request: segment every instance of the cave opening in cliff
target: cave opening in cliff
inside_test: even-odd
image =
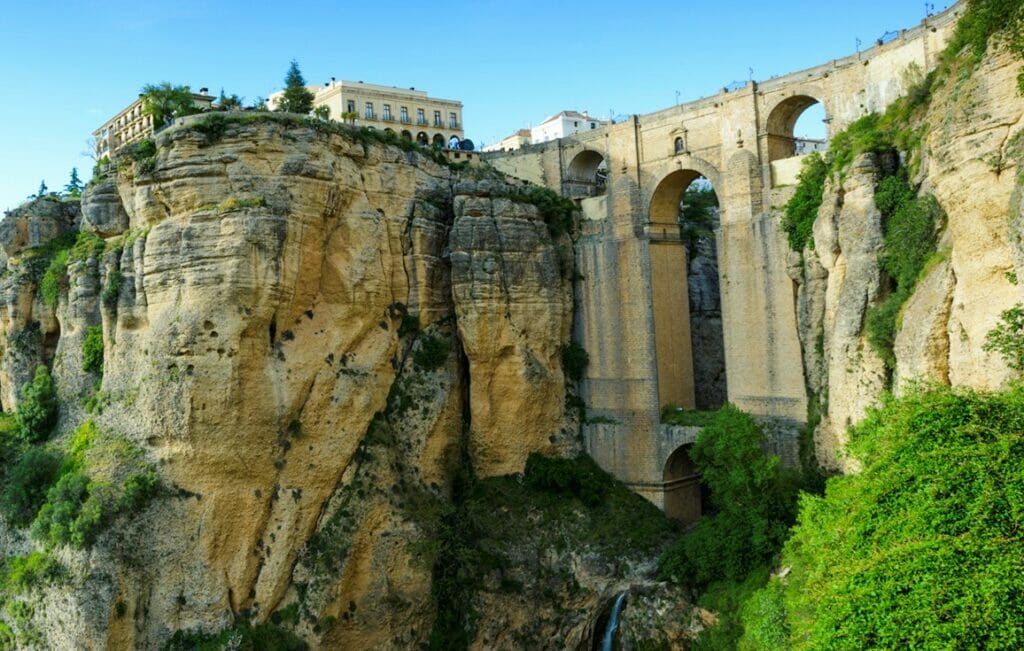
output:
[[[716,235],[722,217],[719,199],[710,179],[699,171],[681,169],[665,177],[655,191],[651,201],[649,225],[652,287],[660,407],[672,406],[706,411],[718,409],[726,401],[726,371]]]
[[[808,95],[794,95],[783,100],[770,111],[767,121],[767,143],[769,161],[775,161],[802,156],[814,152],[823,152],[827,149],[829,120],[825,105],[817,99]]]

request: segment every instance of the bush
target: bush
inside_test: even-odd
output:
[[[4,592],[15,594],[21,594],[37,587],[56,577],[59,571],[59,564],[45,552],[35,551],[26,556],[17,556],[6,558],[6,571],[3,584]]]
[[[715,418],[718,412],[710,411],[704,411],[688,410],[671,403],[663,407],[661,415],[661,422],[672,426],[695,427],[703,427],[711,423]]]
[[[448,358],[450,350],[450,343],[438,336],[432,335],[427,335],[420,338],[418,347],[413,354],[413,360],[415,365],[425,372],[433,372],[440,368],[444,365]]]
[[[1019,303],[1011,308],[1001,313],[999,324],[987,334],[983,349],[989,352],[998,352],[1004,359],[1009,367],[1019,372],[1024,370],[1024,304]]]
[[[56,455],[38,448],[28,448],[16,464],[7,472],[3,490],[0,494],[0,510],[7,521],[16,526],[23,527],[31,523],[37,512],[45,501],[49,488],[56,479],[61,465],[61,459]]]
[[[739,580],[755,568],[768,562],[781,546],[795,513],[797,477],[781,468],[778,457],[766,455],[761,449],[763,433],[754,420],[731,404],[726,404],[701,432],[690,454],[711,494],[711,500],[719,512],[701,520],[692,532],[684,536],[661,556],[658,567],[664,576],[696,586],[702,586],[719,579]]]
[[[83,344],[82,354],[83,358],[82,367],[85,372],[102,374],[103,370],[104,352],[104,344],[102,326],[92,326],[87,329]]]
[[[611,482],[610,476],[599,468],[589,457],[581,457],[577,459],[571,459],[548,457],[535,452],[529,455],[525,468],[524,481],[525,485],[534,490],[558,493],[577,498],[586,505],[596,506],[604,500]]]
[[[92,513],[83,521],[79,521],[83,506],[89,497],[89,477],[83,472],[78,471],[65,474],[50,488],[46,495],[46,500],[39,510],[33,523],[32,532],[35,537],[52,545],[58,545],[70,542],[74,538],[81,540],[88,533],[93,533]]]
[[[49,435],[56,422],[58,414],[58,403],[55,389],[52,379],[45,366],[41,365],[36,368],[34,379],[23,387],[16,414],[16,419],[22,438],[29,443],[45,440]]]
[[[122,512],[135,513],[141,510],[159,491],[159,479],[155,471],[149,470],[142,472],[134,473],[128,476],[124,484],[124,492],[119,502],[118,510]]]
[[[563,370],[567,378],[577,383],[583,379],[585,371],[589,363],[589,356],[585,349],[576,341],[573,341],[561,347],[561,358]]]
[[[51,307],[56,307],[61,291],[67,288],[67,267],[69,254],[69,250],[63,250],[56,253],[50,261],[40,282],[39,289],[44,303]]]
[[[790,642],[801,648],[1024,648],[1024,606],[1021,561],[1024,556],[1024,388],[1018,385],[1001,394],[986,394],[942,388],[918,389],[899,399],[889,398],[851,433],[850,449],[863,465],[859,474],[829,479],[825,497],[802,497],[798,522],[785,546],[783,564],[792,568],[782,584]]]
[[[809,246],[813,247],[812,229],[823,199],[824,184],[828,173],[828,167],[820,154],[812,153],[805,158],[799,175],[797,188],[793,196],[785,206],[782,227],[787,234],[790,247],[795,251],[800,251]]]
[[[101,299],[104,305],[108,307],[114,307],[117,305],[123,280],[123,276],[120,271],[114,270],[109,273],[106,284],[102,290]]]
[[[239,622],[233,627],[217,633],[204,633],[196,631],[177,631],[167,643],[162,647],[162,651],[221,651],[227,649],[238,651],[304,651],[309,647],[301,638],[281,627],[269,622],[255,626],[247,622]]]

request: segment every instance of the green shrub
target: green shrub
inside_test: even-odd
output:
[[[691,456],[719,512],[701,520],[691,533],[684,536],[661,556],[658,567],[664,576],[695,586],[702,586],[719,579],[738,580],[755,568],[768,562],[781,546],[795,513],[796,477],[781,468],[778,457],[766,455],[762,450],[763,432],[754,420],[731,404],[726,404],[701,432],[691,452]]]
[[[162,651],[221,651],[228,649],[235,651],[305,651],[309,646],[293,633],[270,622],[254,626],[248,622],[237,622],[233,627],[217,633],[204,633],[196,631],[177,631],[167,643],[162,647]]]
[[[40,282],[39,289],[44,303],[51,307],[56,307],[61,292],[67,288],[67,267],[69,254],[69,250],[61,250],[52,257]]]
[[[83,344],[82,354],[83,358],[82,367],[85,372],[102,374],[103,370],[104,352],[104,344],[102,326],[92,326],[87,329]]]
[[[1024,304],[1019,303],[1011,308],[1001,313],[999,324],[987,334],[983,349],[989,352],[998,352],[1004,359],[1009,367],[1017,371],[1024,371]]]
[[[1003,393],[986,394],[942,388],[914,389],[898,400],[890,397],[851,433],[850,451],[862,463],[860,473],[829,479],[825,497],[803,496],[797,524],[785,546],[783,564],[792,570],[782,583],[791,644],[806,649],[915,648],[1024,648],[1024,599],[1021,592],[1024,551],[1024,387],[1018,385]]]
[[[70,542],[76,532],[81,539],[84,531],[93,525],[88,521],[78,522],[82,508],[89,496],[89,477],[83,472],[77,471],[65,474],[48,490],[45,502],[38,511],[32,526],[32,533],[37,538],[54,546]]]
[[[134,473],[125,478],[124,490],[117,509],[122,512],[135,513],[141,510],[159,492],[159,478],[153,470]]]
[[[45,501],[48,490],[56,479],[61,465],[61,458],[40,448],[28,448],[14,466],[7,471],[3,490],[0,494],[0,510],[7,521],[16,526],[23,527],[31,523],[37,512]]]
[[[812,228],[823,199],[824,184],[828,173],[828,167],[820,154],[812,153],[803,160],[796,190],[793,196],[786,204],[782,221],[782,228],[786,233],[791,248],[796,251],[800,251],[809,246],[813,247]]]
[[[25,441],[32,443],[46,439],[50,434],[56,422],[58,414],[58,403],[55,388],[51,377],[45,366],[39,365],[35,372],[34,379],[23,387],[16,414],[16,418],[21,435]]]
[[[123,280],[123,276],[120,271],[114,270],[108,274],[107,282],[102,291],[101,298],[104,305],[108,307],[114,307],[117,305]]]
[[[668,425],[688,427],[703,427],[709,424],[715,419],[717,412],[711,411],[705,411],[687,410],[674,404],[669,403],[663,407],[661,415],[661,422]]]
[[[45,552],[35,551],[26,556],[17,556],[6,558],[6,574],[4,582],[5,593],[21,594],[39,586],[56,577],[59,571],[59,564]]]
[[[699,636],[693,647],[695,651],[735,651],[744,632],[743,622],[740,615],[742,606],[761,588],[767,583],[769,574],[767,567],[757,567],[740,579],[729,581],[725,580],[712,582],[698,598],[697,605],[717,613],[718,617],[717,623],[704,629]]]
[[[425,335],[419,339],[417,348],[413,353],[413,359],[414,363],[417,367],[425,372],[432,372],[444,366],[448,358],[450,350],[450,344],[447,340],[435,335]]]
[[[559,493],[574,497],[589,506],[595,506],[601,503],[606,496],[611,482],[610,477],[588,457],[582,457],[575,459],[548,457],[538,453],[530,453],[525,467],[524,484],[534,490]]]
[[[563,370],[567,378],[577,383],[583,379],[585,371],[589,363],[589,356],[585,349],[576,341],[572,341],[561,348],[561,358]]]
[[[738,641],[737,648],[741,651],[788,651],[790,647],[782,582],[772,579],[762,588],[745,599],[739,609],[739,618],[742,623],[743,635]]]

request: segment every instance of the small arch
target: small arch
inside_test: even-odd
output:
[[[673,150],[675,154],[681,154],[685,152],[685,144],[684,139],[680,136],[678,136],[674,139]]]
[[[400,135],[403,139],[411,141],[413,138],[411,132],[407,130],[402,130]]]
[[[445,137],[441,134],[435,134],[432,139],[432,143],[434,147],[440,148],[444,148],[445,144]]]
[[[566,194],[573,198],[582,198],[603,195],[606,189],[608,174],[608,165],[603,155],[597,151],[585,150],[575,156],[569,164],[565,186]]]
[[[453,150],[457,150],[462,149],[460,139],[454,135],[449,138],[448,143],[448,148]]]
[[[678,447],[668,458],[663,469],[664,507],[666,517],[681,522],[686,525],[693,525],[701,519],[706,509],[706,497],[696,465],[691,456],[693,443]]]
[[[420,145],[425,146],[429,145],[429,138],[426,133],[421,131],[416,136],[416,142]]]
[[[805,94],[798,94],[780,101],[770,112],[766,124],[768,159],[772,161],[789,158],[816,150],[823,151],[827,146],[828,135],[827,130],[828,119],[826,107],[816,98]],[[797,128],[797,124],[806,113],[827,126],[823,129],[817,128],[818,133],[802,133]]]

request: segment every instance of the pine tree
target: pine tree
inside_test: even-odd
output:
[[[69,181],[64,190],[68,197],[80,197],[81,191],[84,186],[79,177],[76,167],[72,167]]]
[[[308,114],[312,111],[314,96],[305,86],[305,81],[300,71],[297,61],[293,60],[285,78],[285,89],[282,97],[277,100],[276,110],[286,112]]]
[[[44,180],[42,180],[38,191],[36,197],[41,198],[46,196],[48,192],[48,188]]]

